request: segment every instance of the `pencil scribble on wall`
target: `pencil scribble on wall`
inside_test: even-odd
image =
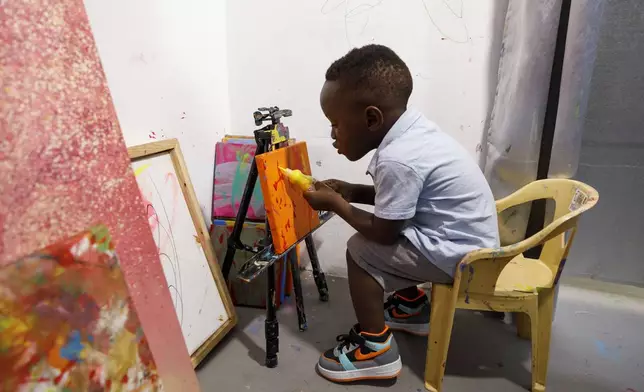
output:
[[[424,12],[433,28],[441,35],[441,39],[450,41],[454,43],[469,43],[471,38],[466,24],[464,20],[464,0],[418,0],[419,12]],[[325,0],[320,9],[322,15],[327,15],[342,9],[344,14],[344,27],[346,40],[349,47],[357,46],[353,43],[357,37],[363,36],[370,22],[371,16],[386,0]],[[444,17],[451,20],[449,26],[458,26],[455,31],[449,31],[447,23],[438,22]]]

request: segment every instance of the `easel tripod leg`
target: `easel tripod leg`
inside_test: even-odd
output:
[[[298,319],[298,325],[300,331],[304,331],[308,328],[304,306],[303,296],[301,282],[300,272],[297,263],[297,254],[295,248],[288,253],[288,255],[286,259],[291,269],[296,306]]]
[[[326,280],[325,275],[321,270],[318,257],[317,252],[314,245],[313,239],[310,234],[305,240],[307,250],[311,263],[314,280],[318,289],[319,295],[319,299],[324,302],[328,302],[329,296],[328,289]]]
[[[276,314],[275,270],[275,265],[273,264],[267,269],[267,287],[266,310],[265,332],[266,346],[266,366],[269,368],[275,368],[278,363],[278,359],[277,354],[279,350],[279,326]]]
[[[226,282],[228,282],[228,276],[234,260],[234,256],[237,248],[237,244],[240,240],[243,227],[252,196],[253,191],[257,180],[258,174],[257,166],[255,160],[253,159],[239,207],[232,232],[228,240],[228,247],[222,268],[222,273]],[[265,151],[265,145],[262,143],[258,143],[255,154],[258,155]]]

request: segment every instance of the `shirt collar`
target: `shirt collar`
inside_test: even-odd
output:
[[[389,130],[381,142],[372,158],[367,170],[367,174],[373,175],[377,161],[378,153],[395,139],[404,134],[407,130],[411,128],[416,121],[423,115],[416,108],[408,108],[399,118]]]

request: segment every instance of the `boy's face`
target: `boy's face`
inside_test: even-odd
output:
[[[341,91],[339,81],[326,81],[322,89],[320,99],[322,110],[331,123],[331,136],[334,141],[333,146],[337,149],[338,153],[344,155],[351,161],[358,161],[370,151],[376,148],[382,139],[383,115],[378,108],[371,106],[362,108],[356,103],[357,99],[351,92]]]

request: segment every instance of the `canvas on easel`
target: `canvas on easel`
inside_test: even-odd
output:
[[[259,179],[264,197],[266,214],[268,219],[272,235],[275,252],[281,254],[307,235],[320,224],[318,213],[312,209],[304,197],[301,189],[289,182],[280,171],[278,167],[297,169],[310,176],[311,171],[307,147],[305,142],[299,142],[292,145],[278,149],[256,156]]]

